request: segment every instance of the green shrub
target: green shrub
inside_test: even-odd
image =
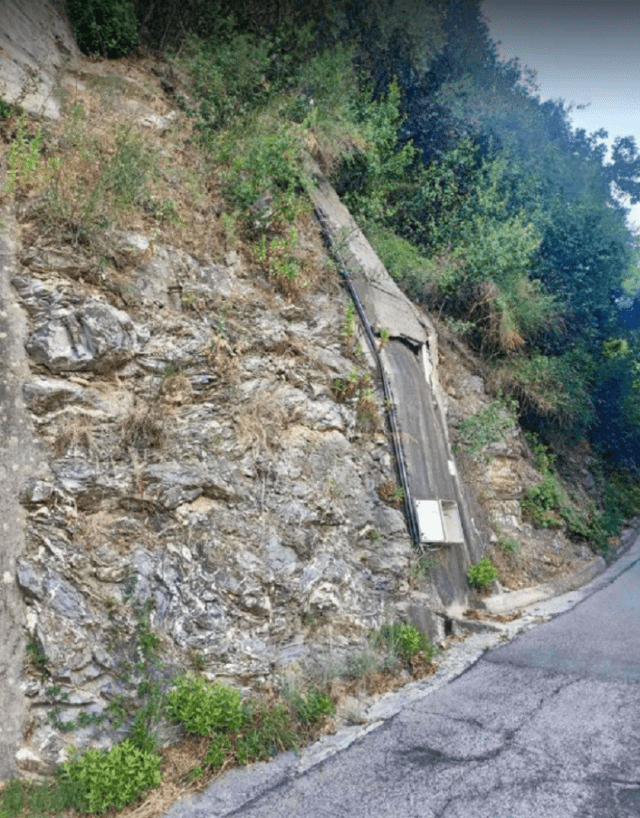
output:
[[[238,134],[227,133],[218,143],[218,159],[228,166],[222,175],[222,185],[224,194],[249,232],[265,233],[268,229],[285,230],[302,210],[302,200],[300,196],[303,190],[305,178],[301,163],[301,146],[298,140],[286,126],[279,126],[274,129],[272,123],[255,121],[249,124],[249,132],[244,128],[244,139]]]
[[[281,751],[296,748],[298,736],[291,722],[291,717],[288,707],[282,703],[269,706],[265,705],[254,705],[249,709],[248,716],[249,725],[237,742],[236,747],[236,757],[239,763],[244,764],[259,760],[271,758]]]
[[[233,732],[238,730],[244,722],[244,709],[239,691],[220,683],[210,683],[201,677],[188,676],[177,679],[176,687],[168,694],[167,716],[171,719],[182,724],[189,733],[202,736],[210,735],[215,732]]]
[[[89,749],[77,759],[65,763],[59,768],[58,777],[61,782],[71,782],[79,785],[81,811],[100,814],[112,807],[120,810],[137,798],[147,790],[160,784],[161,778],[160,768],[161,758],[138,748],[129,740],[125,740],[107,752],[94,749]]]
[[[9,148],[7,156],[7,190],[12,192],[19,188],[27,188],[34,179],[40,165],[42,144],[44,137],[44,131],[40,126],[34,134],[29,133],[26,115],[22,114],[17,121],[16,128],[16,134]]]
[[[523,513],[530,518],[534,525],[540,528],[559,528],[562,524],[562,520],[570,510],[566,493],[557,476],[551,472],[547,472],[540,483],[528,490],[520,502]]]
[[[373,638],[374,645],[385,647],[389,657],[393,661],[395,657],[399,657],[403,662],[408,662],[418,654],[422,653],[426,661],[430,662],[433,657],[434,649],[427,636],[411,624],[403,623],[386,623]]]
[[[68,14],[78,46],[87,55],[99,54],[104,57],[117,58],[128,54],[137,44],[137,22],[133,3],[126,0],[66,0]]]
[[[221,768],[224,762],[232,753],[232,747],[231,743],[227,737],[220,733],[213,733],[207,754],[204,760],[204,765],[211,767],[216,770]]]
[[[484,588],[489,586],[498,576],[496,568],[488,558],[483,558],[479,563],[469,566],[467,574],[469,584],[478,588]]]
[[[319,722],[324,715],[332,715],[335,711],[335,706],[332,700],[327,694],[321,693],[314,689],[311,689],[304,695],[299,694],[293,697],[292,704],[297,717],[300,722],[304,724],[309,724]]]

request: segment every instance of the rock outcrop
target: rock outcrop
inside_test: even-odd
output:
[[[345,665],[384,621],[414,619],[437,640],[446,635],[450,600],[469,598],[454,582],[463,581],[469,556],[452,567],[442,552],[421,563],[394,493],[398,474],[385,420],[384,394],[358,328],[346,344],[344,327],[349,298],[323,246],[319,227],[310,215],[295,247],[313,269],[312,284],[291,295],[240,246],[212,255],[169,241],[152,230],[111,231],[103,241],[112,253],[99,271],[82,247],[58,244],[36,229],[20,229],[7,205],[0,220],[0,330],[4,350],[0,373],[2,472],[0,495],[2,606],[0,610],[0,779],[11,773],[49,774],[70,746],[107,746],[122,735],[130,722],[107,718],[137,691],[142,641],[151,639],[163,658],[157,680],[189,665],[239,686],[259,686],[288,671]],[[522,521],[518,499],[537,479],[520,433],[513,427],[497,449],[457,462],[477,525],[478,548],[489,548],[495,521],[530,549],[522,559],[536,582],[586,557],[556,531],[540,537]],[[6,31],[0,59],[8,60],[16,76],[38,69],[42,96],[30,98],[13,79],[14,96],[30,110],[56,117],[55,75],[73,47],[67,27],[47,0],[30,7],[4,0]],[[439,418],[447,409],[453,429],[490,402],[475,368],[450,346],[436,345],[432,322],[415,318],[422,343],[429,343],[433,380],[439,365],[446,397],[437,408]],[[157,135],[180,116],[137,79],[137,100],[123,100],[120,107]],[[111,88],[117,78],[117,64],[109,65]],[[41,7],[37,24],[25,10]],[[91,64],[92,81],[101,65]]]

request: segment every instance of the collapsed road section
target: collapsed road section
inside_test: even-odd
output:
[[[437,335],[432,322],[400,290],[330,184],[324,180],[317,168],[313,168],[316,185],[311,193],[318,218],[342,270],[364,326],[365,333],[378,360],[390,407],[391,428],[395,438],[399,477],[404,485],[408,528],[417,546],[424,548],[439,548],[439,565],[434,574],[443,605],[453,615],[459,615],[467,606],[467,566],[480,557],[480,535],[466,502],[450,447],[437,373]]]

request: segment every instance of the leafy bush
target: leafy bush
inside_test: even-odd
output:
[[[59,780],[72,782],[79,786],[81,811],[100,814],[112,807],[120,810],[147,790],[160,784],[161,778],[160,768],[161,758],[138,748],[130,740],[126,740],[106,752],[90,748],[76,760],[72,760],[61,765],[58,771]]]
[[[562,524],[562,512],[568,505],[566,494],[557,476],[551,472],[547,472],[540,483],[528,490],[520,502],[522,510],[538,528],[559,528]]]
[[[411,143],[399,146],[399,133],[405,118],[401,111],[399,85],[394,81],[390,85],[386,94],[375,101],[369,89],[363,92],[353,106],[353,121],[358,124],[363,146],[344,155],[337,185],[338,191],[344,198],[345,204],[361,217],[375,221],[390,217],[395,211],[392,199],[392,192],[406,181],[407,168],[415,159],[416,151]]]
[[[99,54],[104,57],[117,58],[128,54],[137,44],[137,22],[133,3],[126,0],[66,0],[68,14],[78,46],[87,55]]]
[[[411,624],[403,623],[386,623],[374,637],[373,641],[375,645],[384,647],[392,660],[397,656],[404,662],[408,662],[421,652],[428,663],[432,660],[434,649],[427,636]]]
[[[253,123],[254,132],[242,139],[238,134],[228,134],[218,144],[218,159],[228,166],[222,175],[223,191],[245,225],[252,232],[264,233],[269,228],[284,229],[292,222],[301,210],[301,200],[299,195],[304,189],[304,174],[301,163],[301,144],[286,126],[280,126],[275,129],[266,122],[262,128],[257,128],[257,123]]]
[[[230,741],[224,734],[218,733],[213,733],[207,754],[204,760],[204,765],[212,767],[214,769],[219,769],[227,758],[232,754],[232,746]]]
[[[300,722],[304,724],[308,724],[315,723],[321,720],[324,715],[332,715],[335,710],[335,706],[332,700],[327,694],[319,692],[314,689],[310,689],[305,695],[299,694],[293,697],[292,704],[297,717]]]
[[[234,732],[240,728],[244,720],[244,709],[239,691],[220,683],[210,683],[201,677],[188,676],[177,679],[176,687],[168,694],[167,714],[169,718],[184,725],[187,732],[197,735],[204,736],[217,732]]]
[[[251,708],[248,715],[249,725],[236,744],[236,757],[239,763],[244,764],[263,759],[271,758],[279,752],[293,748],[297,745],[298,736],[291,722],[291,716],[286,704],[277,704],[272,706],[258,705]]]
[[[482,558],[479,563],[469,566],[467,574],[469,584],[478,588],[484,588],[489,586],[498,576],[496,568],[488,558]]]

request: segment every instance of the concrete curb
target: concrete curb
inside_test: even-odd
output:
[[[574,590],[586,584],[604,571],[607,565],[603,557],[599,557],[570,573],[558,578],[539,585],[496,595],[483,600],[484,607],[492,614],[498,614],[512,612],[519,609]]]
[[[512,612],[525,607],[578,589],[586,585],[606,570],[608,564],[603,557],[598,557],[570,573],[536,586],[499,594],[484,599],[482,604],[486,610],[493,614],[499,614]],[[640,519],[636,518],[630,522],[628,529],[623,532],[620,545],[616,551],[613,563],[633,545],[640,533]]]

